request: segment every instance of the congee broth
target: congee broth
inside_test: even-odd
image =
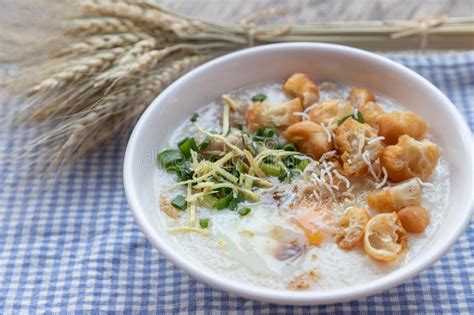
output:
[[[435,140],[429,133],[429,127],[422,117],[362,87],[354,87],[332,82],[314,82],[305,74],[295,73],[284,82],[265,82],[230,91],[187,118],[171,135],[167,144],[158,155],[154,178],[157,203],[156,219],[164,225],[173,241],[197,263],[210,270],[240,282],[277,289],[314,290],[334,288],[366,282],[386,274],[404,264],[409,264],[429,242],[444,214],[449,188],[447,167]]]

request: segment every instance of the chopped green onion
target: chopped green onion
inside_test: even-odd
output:
[[[167,168],[168,171],[175,172],[178,177],[180,181],[191,179],[194,173],[194,172],[189,162],[184,162],[184,163],[173,165]]]
[[[252,140],[256,142],[264,142],[265,140],[265,138],[260,136],[254,135],[253,137],[252,135]]]
[[[176,172],[177,175],[180,181],[184,181],[187,180],[192,179],[194,173],[193,170],[187,167],[182,167],[184,168],[179,168]]]
[[[276,163],[276,159],[274,155],[269,155],[263,158],[263,163],[270,164],[274,164]]]
[[[242,208],[237,212],[241,215],[239,216],[244,216],[251,212],[251,208],[247,207],[243,207],[245,208]]]
[[[355,119],[361,123],[365,123],[364,117],[362,116],[361,112],[358,111],[356,116]]]
[[[342,125],[345,121],[353,116],[351,113],[350,115],[348,115],[339,120],[338,119],[337,125],[338,123],[338,126]]]
[[[236,164],[235,165],[231,165],[229,170],[228,171],[235,176],[238,177],[244,172],[243,166],[243,162],[242,164],[241,160],[237,160]]]
[[[261,163],[260,168],[265,174],[273,176],[277,176],[280,174],[281,170],[280,166],[272,164],[265,163]]]
[[[206,195],[202,197],[199,203],[201,207],[203,207],[209,209],[213,208],[217,200],[218,199],[211,195]]]
[[[237,160],[236,164],[235,165],[236,170],[240,173],[243,173],[244,169],[244,166],[242,161],[241,160]]]
[[[259,128],[256,133],[256,136],[266,138],[270,138],[274,136],[275,132],[276,131],[272,128]]]
[[[291,169],[295,167],[299,162],[294,156],[287,156],[282,158],[282,161],[287,168]]]
[[[199,222],[201,228],[204,229],[208,228],[209,224],[209,218],[202,218],[204,219],[200,219]]]
[[[308,160],[301,160],[299,164],[298,163],[298,168],[303,172],[308,164],[309,164]]]
[[[227,208],[233,197],[232,192],[224,197],[219,199],[214,205],[217,210],[221,210]]]
[[[285,182],[288,178],[289,180],[289,173],[285,171],[283,171],[278,177],[278,178],[280,182]]]
[[[211,137],[207,136],[206,137],[201,143],[200,142],[198,149],[199,147],[199,151],[203,151],[204,150],[208,147],[210,146],[212,139],[211,141]]]
[[[191,150],[196,151],[197,153],[198,149],[195,140],[193,137],[183,139],[180,143],[179,141],[178,146],[182,154],[187,158],[189,158],[191,155]]]
[[[276,176],[280,175],[281,170],[280,166],[273,164],[264,163],[260,164],[260,169],[266,174],[272,176]]]
[[[238,198],[233,198],[229,203],[228,208],[233,211],[237,210],[237,208],[238,204],[245,200],[244,196],[243,195],[239,193],[240,194],[236,197]]]
[[[227,187],[222,187],[218,189],[220,197],[222,198],[230,194],[232,194],[232,192],[233,192],[231,188]],[[217,181],[216,182],[217,184]]]
[[[169,149],[163,151],[157,155],[157,161],[161,166],[162,167],[168,170],[171,167],[184,160],[184,158],[180,151],[173,149]]]
[[[227,165],[229,166],[225,166],[224,169],[226,171],[232,175],[238,178],[240,175],[236,168],[232,165]]]
[[[282,172],[278,178],[280,182],[291,182],[292,179],[296,177],[296,176],[300,174],[296,169],[290,169],[290,170],[283,172]]]
[[[352,118],[360,123],[365,123],[365,121],[361,113],[360,114],[359,110],[355,116],[354,114],[348,115],[339,120],[338,121],[338,126],[342,125],[348,118]]]
[[[296,145],[292,143],[287,143],[289,144],[284,145],[283,150],[286,151],[297,151]]]
[[[267,96],[264,94],[257,94],[255,95],[250,99],[254,102],[262,102],[267,99]]]
[[[194,123],[195,121],[196,123],[198,116],[199,118],[199,114],[197,113],[193,113],[190,119],[190,121]]]
[[[181,210],[185,210],[187,207],[187,202],[185,198],[183,196],[179,195],[178,195],[171,201],[171,205],[177,209]]]

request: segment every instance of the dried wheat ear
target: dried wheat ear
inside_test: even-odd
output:
[[[251,45],[282,41],[322,41],[344,43],[371,49],[401,47],[417,44],[418,38],[416,32],[411,36],[403,36],[408,21],[333,23],[328,33],[328,25],[258,25],[257,18],[279,10],[257,12],[240,25],[198,20],[168,10],[151,1],[109,0],[88,0],[75,2],[48,2],[48,6],[28,4],[37,10],[42,22],[35,30],[35,36],[19,35],[19,39],[38,39],[35,46],[18,42],[18,48],[35,47],[34,54],[15,65],[18,71],[5,80],[5,88],[13,95],[23,93],[23,102],[4,119],[9,120],[49,123],[50,128],[26,147],[28,154],[42,155],[42,160],[52,169],[56,169],[66,162],[71,162],[130,127],[143,110],[165,87],[184,73],[211,58]],[[466,39],[474,34],[474,19],[453,18],[429,21],[433,27],[430,31],[430,45],[443,48],[469,43]],[[15,30],[20,24],[31,26],[32,20],[26,18],[15,23]],[[46,41],[53,29],[60,35]]]

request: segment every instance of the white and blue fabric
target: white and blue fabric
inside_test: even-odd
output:
[[[25,161],[14,159],[12,152],[23,146],[38,134],[0,126],[1,181],[0,186],[0,314],[49,313],[165,313],[174,314],[182,312],[214,313],[255,312],[264,314],[295,313],[299,314],[352,312],[368,313],[372,312],[474,314],[474,222],[472,222],[453,248],[429,269],[402,285],[377,295],[341,304],[308,307],[274,305],[233,296],[210,287],[190,277],[167,261],[145,238],[134,221],[128,208],[122,182],[122,165],[127,136],[122,137],[66,168],[56,179],[53,184],[26,172],[34,172],[36,161],[32,160],[29,167],[24,167]],[[474,130],[474,51],[467,52],[393,53],[384,55],[416,71],[440,88],[452,101],[463,114],[471,129]]]

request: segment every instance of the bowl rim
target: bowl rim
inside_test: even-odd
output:
[[[161,100],[165,99],[172,91],[178,88],[184,81],[198,77],[209,68],[217,67],[232,60],[244,58],[258,52],[269,52],[281,49],[326,49],[357,56],[375,62],[381,63],[388,67],[396,68],[406,76],[410,76],[416,79],[439,98],[444,110],[449,111],[452,115],[469,153],[468,160],[473,161],[473,152],[470,129],[461,114],[448,98],[437,87],[417,73],[396,62],[377,54],[354,48],[340,45],[320,43],[297,42],[299,43],[279,43],[248,48],[227,54],[207,62],[190,71],[174,82],[155,98],[141,116],[133,130],[127,145],[124,161],[123,176],[125,191],[129,206],[137,224],[146,237],[158,251],[174,264],[194,278],[220,290],[243,297],[262,301],[280,304],[307,305],[326,304],[358,299],[390,289],[399,285],[414,277],[430,266],[449,250],[465,229],[470,221],[474,208],[472,195],[470,204],[465,205],[461,222],[439,247],[432,251],[429,255],[415,261],[384,276],[365,283],[346,287],[321,291],[300,291],[280,290],[243,284],[202,268],[196,263],[186,260],[173,249],[162,236],[154,232],[155,228],[147,219],[141,208],[136,191],[132,184],[134,158],[133,154],[139,142],[138,137],[148,115],[156,108],[161,105]],[[464,174],[473,178],[473,165],[471,171]]]

